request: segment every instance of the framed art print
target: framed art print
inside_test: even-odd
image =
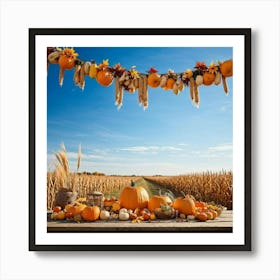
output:
[[[251,251],[251,65],[251,29],[29,29],[29,179],[29,249],[33,251],[54,250],[93,250],[160,250]]]

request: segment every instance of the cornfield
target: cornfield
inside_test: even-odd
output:
[[[102,192],[105,196],[107,194],[114,195],[118,195],[121,190],[126,186],[130,185],[131,180],[137,181],[138,177],[120,176],[101,176],[73,173],[69,173],[68,185],[69,189],[74,189],[78,194],[78,198],[82,197],[86,197],[87,193],[91,192],[96,191]],[[47,208],[48,210],[52,209],[53,203],[55,199],[56,194],[61,187],[65,185],[61,177],[60,178],[56,172],[47,172]]]
[[[143,177],[148,181],[157,185],[165,187],[171,190],[174,194],[182,196],[181,195],[182,190],[186,194],[191,194],[198,200],[220,204],[226,207],[230,210],[232,209],[232,200],[233,180],[233,176],[232,172],[222,171],[224,172],[214,172],[196,173],[187,175],[175,176],[161,176]]]

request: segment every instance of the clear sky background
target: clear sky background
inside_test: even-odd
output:
[[[65,71],[64,83],[61,88],[58,81],[59,73],[59,66],[51,64],[48,71],[47,108],[47,137],[48,169],[53,170],[55,161],[54,153],[60,150],[61,143],[65,143],[71,171],[76,171],[78,146],[82,145],[82,157],[80,171],[92,172],[96,171],[108,174],[129,175],[153,175],[157,174],[168,175],[186,174],[191,172],[232,170],[232,97],[233,93],[232,84],[232,78],[227,79],[229,90],[229,96],[225,95],[222,85],[203,86],[199,87],[200,95],[200,105],[198,110],[190,101],[189,87],[176,96],[172,91],[149,88],[149,106],[145,111],[138,105],[138,95],[137,91],[133,94],[124,91],[123,105],[119,111],[115,105],[115,90],[114,83],[109,87],[103,87],[87,76],[84,91],[74,85],[73,76],[74,70]],[[170,68],[177,72],[182,72],[189,68],[193,68],[197,61],[203,61],[207,64],[232,58],[232,48],[133,48],[105,48],[75,48],[82,60],[95,60],[98,64],[104,59],[109,59],[109,65],[119,63],[127,69],[134,65],[139,72],[146,72],[152,65],[161,73],[166,73]]]

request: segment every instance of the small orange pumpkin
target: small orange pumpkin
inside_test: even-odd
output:
[[[66,211],[72,213],[73,215],[74,216],[81,213],[85,208],[86,206],[85,204],[81,204],[77,203],[73,205],[70,206],[72,207],[67,207]]]
[[[74,217],[73,213],[69,212],[65,212],[65,218],[68,219],[72,219]]]
[[[157,208],[158,208],[162,205],[166,205],[164,204],[171,205],[172,203],[172,201],[169,196],[166,195],[162,196],[161,193],[161,189],[159,189],[159,195],[155,195],[150,198],[148,204],[148,208],[150,212],[152,212]]]
[[[66,219],[65,218],[65,212],[63,211],[59,211],[57,214],[57,219],[62,220]]]
[[[220,70],[223,76],[226,77],[231,77],[233,74],[233,60],[231,59],[232,60],[227,60],[221,63],[220,66]]]
[[[58,61],[59,64],[61,69],[67,69],[67,70],[71,69],[75,66],[76,58],[78,55],[79,54],[75,53],[74,49],[70,48],[65,48],[59,58]]]
[[[100,215],[100,208],[97,206],[87,206],[81,213],[82,219],[86,221],[94,221],[98,219]]]
[[[148,85],[153,88],[155,88],[159,86],[160,84],[161,78],[159,74],[157,73],[158,71],[152,67],[151,67],[149,71],[148,80]]]
[[[166,82],[166,84],[164,88],[166,90],[168,90],[173,89],[173,88],[175,81],[173,78],[168,78]]]
[[[203,84],[207,86],[211,85],[214,81],[215,79],[215,74],[213,73],[208,72],[204,72],[203,77]]]
[[[57,213],[61,211],[62,210],[60,206],[56,206],[53,208],[53,212],[57,212]]]
[[[141,209],[146,208],[147,208],[149,199],[149,196],[147,192],[144,187],[139,186],[135,186],[135,183],[132,181],[130,186],[125,187],[122,191],[119,198],[119,202],[121,207],[124,208],[134,210],[137,208]]]
[[[195,206],[201,208],[205,208],[207,205],[205,202],[199,201],[195,201]]]
[[[207,214],[204,212],[200,212],[196,214],[196,218],[201,221],[206,221],[207,219]]]
[[[175,199],[173,203],[173,205],[174,209],[180,211],[178,212],[182,213],[186,215],[194,215],[196,210],[195,203],[193,197],[189,195],[184,196],[186,197],[180,197]]]
[[[208,221],[209,220],[213,220],[214,219],[214,215],[211,211],[207,211],[205,212],[207,216]]]
[[[103,86],[107,86],[106,87],[111,85],[113,81],[114,77],[112,73],[105,69],[106,70],[101,70],[97,72],[96,79],[99,84]]]

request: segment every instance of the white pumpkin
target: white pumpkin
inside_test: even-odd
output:
[[[121,208],[119,211],[119,213],[123,213],[121,212],[127,213],[129,211],[125,208]]]
[[[110,214],[109,211],[105,210],[101,210],[100,215],[100,219],[103,220],[108,220],[110,218]]]
[[[119,220],[124,221],[130,220],[129,219],[130,216],[129,213],[125,212],[120,212],[119,215]]]

